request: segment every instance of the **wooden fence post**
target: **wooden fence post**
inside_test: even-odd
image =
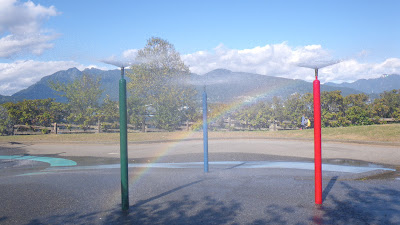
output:
[[[98,133],[101,133],[101,125],[99,117],[98,120]]]

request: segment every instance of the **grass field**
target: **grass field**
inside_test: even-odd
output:
[[[322,136],[323,140],[334,141],[376,142],[380,142],[400,144],[400,124],[392,124],[388,125],[382,125],[360,126],[336,128],[322,128]],[[103,143],[119,143],[119,133],[101,133],[99,134],[71,134],[29,135],[7,136],[0,136],[0,143],[11,142],[55,142],[66,143],[70,142]],[[285,130],[273,132],[269,131],[255,131],[215,132],[209,132],[209,139],[228,138],[276,138],[299,139],[313,139],[313,129],[307,130]],[[128,133],[128,142],[161,141],[173,140],[192,139],[201,139],[203,135],[202,131],[190,132],[162,132],[140,133]]]

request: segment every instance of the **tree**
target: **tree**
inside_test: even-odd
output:
[[[263,128],[267,128],[269,127],[271,118],[272,110],[271,106],[263,102],[259,102],[253,107],[255,116],[254,117],[250,122],[254,127],[259,129]]]
[[[196,95],[195,89],[186,82],[190,74],[189,68],[183,63],[178,52],[176,52],[174,46],[165,40],[155,37],[153,37],[148,40],[146,47],[138,51],[137,59],[145,63],[132,66],[131,71],[127,71],[127,75],[131,80],[128,85],[132,98],[136,104],[142,104],[139,106],[128,106],[137,109],[131,111],[142,114],[131,116],[131,118],[138,119],[144,121],[141,116],[150,114],[148,105],[155,111],[152,118],[155,126],[170,131],[177,129],[183,122],[191,118],[188,114],[191,110],[186,110],[195,108],[195,103],[194,99]],[[147,111],[146,113],[141,112],[143,109]]]
[[[98,119],[102,122],[114,123],[114,122],[118,121],[119,117],[119,109],[118,102],[116,101],[111,100],[109,95],[106,95],[106,97],[103,102],[98,111],[97,114]]]
[[[341,91],[334,91],[328,92],[324,91],[321,95],[321,123],[323,127],[334,127],[339,126],[341,125],[337,122],[343,120],[344,112],[344,104],[343,106],[344,99],[342,95],[341,96]]]
[[[382,97],[379,99],[375,99],[373,106],[373,111],[374,115],[377,115],[382,118],[395,118],[396,120],[400,120],[400,90],[393,90],[391,91],[386,91],[380,95]]]
[[[351,124],[354,125],[368,125],[372,124],[372,121],[369,114],[367,110],[362,108],[358,106],[352,106],[346,110],[346,118],[351,121]]]
[[[352,94],[345,97],[343,103],[345,107],[345,108],[354,107],[352,106],[357,106],[362,108],[366,108],[367,106],[367,102],[369,98],[366,94],[362,93],[360,94]]]
[[[41,126],[47,127],[51,126],[55,122],[60,122],[64,120],[68,116],[69,112],[68,106],[62,103],[58,103],[54,102],[54,99],[48,99],[26,100],[15,103],[9,102],[4,104],[0,109],[0,134],[11,134],[13,129],[14,125]],[[43,131],[47,129],[41,130]]]
[[[343,102],[343,106],[345,110],[345,115],[346,119],[350,121],[352,125],[367,125],[372,124],[371,114],[367,103],[369,98],[366,94],[362,93],[360,94],[352,94],[345,97]]]
[[[59,95],[67,98],[68,102],[71,112],[67,119],[69,121],[81,125],[83,129],[87,129],[89,125],[94,123],[96,120],[96,114],[99,107],[99,99],[103,91],[100,84],[100,79],[95,79],[88,75],[84,74],[81,78],[75,80],[71,83],[66,84],[58,82],[51,82],[50,85],[52,89],[59,92]]]
[[[222,103],[209,103],[208,106],[208,118],[210,123],[210,127],[221,128],[226,128],[225,125],[225,119],[228,118],[231,112],[230,111],[231,105]],[[200,117],[197,119],[201,119],[201,115]]]
[[[142,132],[145,132],[146,120],[150,115],[150,110],[148,110],[150,106],[146,105],[145,100],[140,98],[136,96],[131,96],[128,100],[128,115],[129,123],[133,125],[136,129],[141,129]]]
[[[308,103],[308,96],[304,95],[304,97],[297,93],[295,93],[288,97],[288,98],[284,103],[284,109],[283,113],[286,120],[290,121],[295,122],[296,127],[300,127],[301,123],[301,118],[304,113],[307,117],[311,117],[312,113],[311,109],[313,103]],[[311,98],[312,100],[312,95]]]
[[[274,121],[283,122],[285,120],[284,116],[282,112],[284,111],[284,106],[282,101],[281,98],[274,96],[272,100],[271,109],[272,107],[272,114],[271,119]]]
[[[6,135],[11,134],[12,130],[12,126],[13,126],[12,122],[10,119],[8,112],[6,108],[0,105],[0,135]]]
[[[54,99],[48,99],[26,100],[15,103],[10,102],[2,105],[7,109],[9,117],[13,125],[28,125],[45,126],[49,127],[54,122],[58,122],[64,119],[64,118],[68,113],[68,109],[61,103],[53,103]]]
[[[374,102],[372,109],[372,111],[373,115],[379,117],[379,119],[382,118],[387,118],[389,115],[390,107],[386,105],[384,100],[382,99],[375,99]]]

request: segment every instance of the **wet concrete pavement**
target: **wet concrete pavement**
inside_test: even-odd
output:
[[[395,172],[397,148],[389,146],[378,146],[332,143],[324,144],[323,149],[324,164],[332,167],[323,171],[323,206],[314,205],[314,189],[313,170],[308,167],[312,164],[313,149],[312,143],[297,141],[258,140],[232,141],[221,140],[210,142],[210,173],[204,173],[202,169],[202,149],[200,140],[177,143],[129,144],[130,206],[130,213],[122,213],[120,208],[119,163],[118,145],[74,144],[59,145],[53,144],[1,144],[0,155],[12,155],[62,158],[75,161],[77,166],[51,166],[47,162],[22,159],[0,159],[0,187],[1,193],[0,224],[7,224],[396,224],[400,223],[400,181]],[[381,156],[369,161],[371,154],[376,151]],[[353,168],[359,169],[352,171],[344,171],[336,168]],[[367,172],[359,168],[370,168]],[[387,178],[383,175],[393,173]]]
[[[287,140],[271,139],[244,139],[236,140],[210,140],[209,147],[210,154],[219,153],[250,153],[264,155],[264,154],[277,156],[296,157],[311,159],[314,157],[314,145],[312,141]],[[119,143],[111,144],[81,143],[58,144],[54,143],[15,143],[13,144],[5,143],[0,144],[2,149],[9,149],[8,153],[3,154],[13,154],[13,152],[22,152],[26,154],[35,154],[66,157],[83,157],[115,158],[119,158]],[[400,150],[399,146],[392,146],[342,143],[326,142],[322,142],[322,159],[346,159],[362,161],[380,164],[396,165],[400,165]],[[200,154],[203,150],[203,144],[201,140],[196,140],[192,141],[171,142],[149,143],[129,143],[129,159],[152,158],[159,158],[163,159],[166,157],[185,154]],[[172,162],[175,159],[171,157]]]

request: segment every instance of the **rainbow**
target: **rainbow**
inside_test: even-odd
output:
[[[284,88],[295,88],[296,84],[292,83],[294,82],[290,82],[285,84],[279,85],[272,87],[266,91],[264,89],[260,91],[261,90],[253,90],[253,91],[246,94],[246,96],[250,96],[250,99],[244,99],[240,101],[236,101],[229,104],[225,109],[218,113],[213,115],[212,116],[208,118],[208,123],[212,123],[218,120],[223,117],[228,113],[236,111],[241,109],[246,106],[253,104],[257,102],[261,99],[264,99],[270,96],[276,96],[276,93],[283,89]],[[202,121],[201,120],[200,123],[200,127],[202,123]]]
[[[219,112],[214,114],[208,118],[208,122],[210,123],[214,122],[223,117],[228,113],[233,112],[242,108],[246,106],[254,103],[261,99],[265,98],[269,96],[275,96],[276,93],[284,88],[294,88],[295,86],[292,81],[287,84],[279,85],[270,88],[269,90],[265,91],[254,90],[246,95],[251,97],[251,99],[245,99],[238,101],[233,102],[227,105],[224,109]],[[186,140],[194,136],[195,130],[190,132],[179,133],[172,139],[177,140],[166,145],[158,151],[157,156],[152,160],[147,163],[157,163],[172,150],[182,141]],[[141,168],[136,168],[139,170],[129,176],[129,184],[131,187],[137,184],[144,176],[148,172],[153,168],[151,167],[145,167]],[[198,121],[194,126],[200,127],[202,125],[202,121]],[[203,150],[199,149],[199,153]],[[117,191],[116,194],[120,194]]]
[[[170,143],[166,145],[162,148],[158,150],[157,156],[150,161],[147,162],[150,163],[155,163],[159,162],[162,158],[175,148],[180,142],[190,138],[194,135],[194,134],[193,130],[192,132],[185,132],[179,133],[171,139],[175,140],[177,141],[168,142]],[[153,167],[144,167],[140,168],[136,168],[139,170],[134,174],[129,176],[129,185],[133,185],[141,180],[141,178]]]

